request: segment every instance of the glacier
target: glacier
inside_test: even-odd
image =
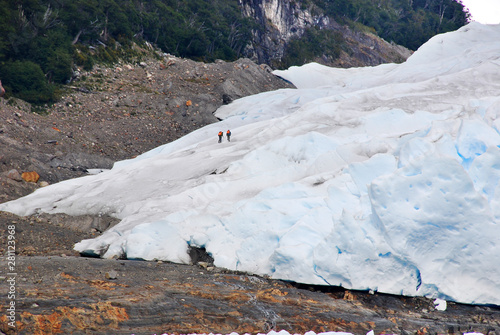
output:
[[[242,98],[220,108],[215,115],[223,121],[207,126],[132,159],[118,162],[108,171],[51,185],[22,198],[0,205],[0,210],[24,216],[40,213],[111,215],[122,221],[97,238],[76,243],[75,249],[85,254],[111,258],[154,260],[189,263],[188,247],[203,247],[213,257],[215,266],[308,284],[335,285],[350,289],[370,290],[392,294],[426,297],[464,303],[500,305],[500,116],[500,25],[484,25],[473,22],[456,31],[433,37],[402,64],[387,64],[374,67],[342,69],[330,68],[314,63],[274,72],[297,87]],[[229,129],[233,134],[230,142],[217,143],[217,133]]]

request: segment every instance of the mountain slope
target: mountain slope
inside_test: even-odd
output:
[[[115,64],[121,60],[130,61],[137,58],[137,45],[144,46],[152,45],[175,56],[201,61],[212,62],[218,59],[233,61],[242,56],[278,69],[313,61],[341,67],[372,65],[389,62],[402,62],[415,49],[435,34],[457,29],[467,23],[468,16],[461,3],[454,0],[394,1],[387,0],[375,2],[364,0],[334,1],[312,0],[297,1],[271,0],[240,1],[224,0],[211,1],[201,0],[180,1],[162,0],[143,2],[131,0],[110,0],[92,3],[85,1],[63,1],[16,2],[0,0],[0,75],[9,96],[14,96],[36,104],[50,104],[59,100],[59,87],[70,82],[78,69],[90,70],[95,64]]]

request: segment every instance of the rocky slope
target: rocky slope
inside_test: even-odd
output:
[[[35,171],[41,176],[38,185],[43,181],[52,183],[86,174],[88,169],[111,168],[114,161],[127,159],[178,138],[209,123],[218,122],[212,113],[220,106],[247,95],[293,86],[271,74],[270,67],[257,65],[246,58],[232,63],[221,62],[205,64],[166,55],[159,59],[151,58],[138,64],[123,64],[109,68],[98,67],[88,73],[79,73],[77,79],[67,89],[61,101],[48,109],[45,115],[33,114],[29,105],[14,99],[0,99],[0,185],[0,201],[10,200],[33,190],[35,185],[23,183],[20,176],[22,172]]]
[[[449,304],[446,311],[437,311],[431,299],[398,297],[375,293],[350,291],[334,288],[310,287],[214,268],[203,250],[192,250],[193,266],[153,262],[81,258],[72,248],[75,242],[96,236],[118,222],[110,217],[75,217],[43,214],[24,218],[0,211],[0,279],[7,281],[5,273],[15,271],[16,328],[9,327],[6,313],[0,313],[0,334],[119,334],[192,333],[267,332],[272,329],[300,333],[308,331],[344,331],[362,335],[373,329],[377,333],[420,334],[479,332],[490,335],[500,334],[500,310],[496,307]],[[29,105],[16,100],[0,98],[0,203],[25,195],[46,184],[84,175],[91,169],[110,168],[114,161],[130,158],[216,120],[212,114],[218,106],[245,95],[292,86],[270,74],[270,69],[245,59],[232,63],[204,64],[165,55],[135,64],[122,64],[110,68],[100,67],[86,73],[80,73],[59,102],[42,115],[31,113]],[[14,235],[16,251],[14,270],[7,271],[8,237]],[[39,180],[25,181],[22,174],[31,170],[39,174]],[[0,290],[6,304],[9,285],[1,285]],[[6,228],[15,224],[14,234]]]

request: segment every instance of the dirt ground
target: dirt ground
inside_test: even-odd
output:
[[[466,332],[480,332],[486,335],[500,335],[500,308],[492,306],[473,306],[449,303],[446,311],[437,311],[431,299],[402,297],[328,287],[312,287],[214,268],[202,250],[193,250],[193,265],[123,260],[107,260],[82,257],[72,249],[76,242],[97,236],[118,221],[109,217],[72,217],[60,214],[20,217],[0,211],[0,278],[2,282],[0,289],[0,334],[118,334],[267,332],[284,329],[292,333],[339,331],[365,334],[372,329],[377,333],[414,334],[460,334]],[[108,68],[103,67],[80,73],[64,92],[62,100],[39,114],[33,113],[29,105],[14,99],[0,98],[0,203],[16,199],[48,184],[86,175],[89,169],[111,168],[115,161],[130,158],[217,120],[212,113],[221,105],[250,94],[292,86],[271,74],[269,67],[257,65],[245,59],[232,63],[220,62],[205,64],[164,55],[159,58],[152,58]],[[22,173],[36,171],[40,179],[30,182],[24,181]],[[9,318],[12,302],[14,307],[14,322]],[[8,248],[14,244],[15,254]]]

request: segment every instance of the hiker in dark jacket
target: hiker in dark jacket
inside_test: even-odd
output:
[[[227,140],[230,142],[231,131],[229,130],[228,129],[226,133],[227,137]]]

